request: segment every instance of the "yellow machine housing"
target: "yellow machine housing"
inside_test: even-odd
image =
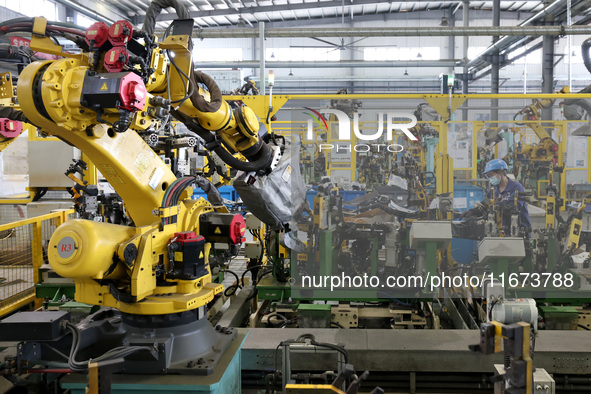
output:
[[[169,255],[169,245],[177,233],[188,232],[200,234],[199,219],[203,213],[227,211],[223,207],[214,209],[205,199],[191,200],[192,188],[181,189],[178,206],[162,207],[164,193],[177,178],[136,132],[145,130],[161,121],[152,115],[150,100],[156,94],[164,97],[170,93],[173,100],[187,95],[187,86],[176,69],[168,70],[162,49],[171,51],[179,67],[191,75],[193,66],[188,48],[189,36],[169,36],[153,54],[151,64],[155,70],[145,87],[147,94],[144,107],[131,114],[129,128],[126,132],[116,132],[111,124],[119,117],[118,111],[105,110],[101,119],[81,101],[85,80],[89,73],[90,56],[65,54],[44,35],[45,19],[36,17],[31,44],[33,50],[62,55],[63,59],[35,62],[26,67],[20,76],[17,87],[19,104],[28,119],[47,133],[79,148],[94,164],[124,201],[126,210],[136,227],[128,227],[83,220],[73,220],[59,227],[51,238],[48,255],[50,263],[58,274],[75,280],[77,302],[114,307],[126,313],[148,315],[169,314],[195,309],[207,304],[223,289],[222,284],[213,284],[207,261],[211,244],[206,243],[204,256],[207,273],[191,280],[169,279],[167,274],[174,256]],[[257,118],[248,107],[233,111],[223,99],[217,110],[208,112],[208,102],[200,96],[194,100],[185,99],[176,109],[179,117],[199,124],[203,129],[217,132],[227,146],[237,152],[260,147]],[[204,110],[194,108],[192,101],[203,103]],[[170,86],[166,87],[167,73],[170,79]]]

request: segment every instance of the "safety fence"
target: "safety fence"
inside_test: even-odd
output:
[[[75,217],[75,210],[62,210],[28,219],[19,220],[4,224],[0,224],[0,317],[33,302],[38,306],[40,300],[35,300],[35,284],[39,282],[39,269],[44,264],[48,264],[47,255],[47,248],[53,232],[64,222]],[[18,206],[13,206],[18,220]]]

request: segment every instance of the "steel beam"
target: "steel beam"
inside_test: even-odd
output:
[[[499,94],[499,70],[500,72],[499,63],[500,63],[499,56],[499,50],[496,46],[492,53],[491,72],[491,94]],[[493,0],[493,18],[492,22],[494,27],[500,26],[500,0]],[[498,105],[498,100],[494,99],[491,102],[491,120],[498,120],[499,118]],[[499,41],[499,36],[495,35],[493,38],[493,45]]]
[[[463,36],[463,53],[462,60],[464,65],[463,70],[462,93],[467,95],[469,92],[469,69],[467,66],[468,58],[469,36]],[[463,24],[464,28],[469,27],[469,0],[465,0],[462,2],[463,12]],[[468,120],[468,114],[467,110],[463,110],[462,115],[462,120]],[[464,103],[466,107],[469,103]]]
[[[397,27],[369,28],[269,28],[264,31],[267,38],[327,37],[335,37],[339,38],[348,37],[394,37],[425,36],[429,37],[438,36],[444,37],[451,36],[499,36],[506,35],[519,37],[524,36],[545,36],[568,35],[591,35],[591,26],[578,26],[510,26],[488,27],[419,27],[415,28]],[[259,28],[229,28],[225,27],[206,29],[193,33],[195,38],[246,38],[259,37]]]
[[[265,73],[266,75],[266,59],[265,28],[265,22],[259,22],[259,60],[258,64],[260,81],[259,88],[259,92],[262,96],[266,94]],[[255,68],[258,66],[254,65],[249,68]],[[195,68],[199,66],[198,64],[195,64]],[[200,67],[207,68],[204,66]],[[212,67],[207,67],[208,69]],[[257,62],[251,62],[256,63]]]
[[[555,37],[551,36],[544,36],[542,43],[542,93],[554,93],[554,45]],[[547,109],[542,109],[542,119],[547,120],[552,120],[552,108]],[[545,18],[546,25],[552,25],[554,22],[554,16],[551,14]]]
[[[329,61],[325,62],[319,61],[314,61],[310,62],[304,61],[278,62],[266,62],[266,68],[332,68],[351,67],[360,68],[383,67],[383,68],[402,67],[451,67],[455,65],[457,60],[453,59],[451,60],[429,61],[364,61],[360,60],[346,61]],[[259,68],[261,62],[257,61],[234,61],[230,62],[195,62],[194,66],[198,69],[221,68]],[[261,80],[266,76],[263,73]]]
[[[535,29],[541,29],[549,26],[530,26],[533,24],[544,20],[549,15],[559,12],[562,8],[566,6],[566,0],[557,0],[547,7],[546,7],[536,14],[519,25],[520,28],[525,28],[532,27]],[[469,62],[467,66],[472,67],[477,66],[485,62],[484,57],[491,54],[496,50],[506,48],[514,42],[519,39],[518,35],[511,34],[507,35],[503,34],[498,34],[506,36],[496,42],[490,46],[483,52]]]

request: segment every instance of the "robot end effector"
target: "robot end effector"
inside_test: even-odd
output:
[[[210,102],[206,100],[198,91],[194,91],[189,99],[197,112],[197,116],[192,116],[182,108],[171,110],[171,114],[177,119],[185,124],[188,129],[203,139],[206,149],[217,154],[226,164],[235,169],[247,172],[259,172],[266,175],[270,172],[274,154],[273,150],[259,135],[259,122],[253,110],[245,106],[241,106],[232,110],[229,104],[223,100],[221,91],[213,79],[209,76],[199,71],[193,71],[191,77],[193,85],[202,84],[206,86],[210,95]],[[243,161],[234,157],[232,153],[241,153],[248,161]]]

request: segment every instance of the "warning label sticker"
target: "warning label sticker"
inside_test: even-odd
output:
[[[158,167],[156,169],[149,182],[149,185],[154,191],[156,188],[159,184],[164,174],[164,170],[162,168]]]
[[[139,153],[134,162],[135,167],[142,173],[145,173],[150,163],[149,159],[146,157],[141,153]]]
[[[109,164],[101,164],[100,166],[101,170],[100,171],[111,184],[123,184],[125,183],[121,177],[113,166]]]
[[[281,176],[282,178],[285,182],[289,182],[290,178],[291,178],[292,168],[289,164],[285,169]]]

